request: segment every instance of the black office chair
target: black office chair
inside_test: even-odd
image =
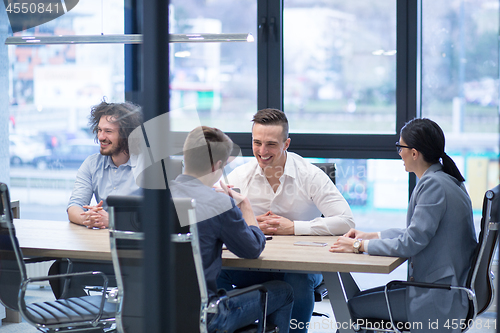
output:
[[[391,281],[385,286],[386,300],[388,300],[387,291],[396,286],[410,286],[422,288],[433,288],[449,290],[454,289],[462,290],[467,293],[469,300],[469,310],[464,322],[463,332],[467,331],[474,323],[476,316],[486,311],[493,301],[493,275],[491,268],[498,240],[498,233],[500,226],[500,185],[485,193],[482,212],[481,226],[478,242],[472,262],[470,271],[465,286],[456,286],[440,284],[424,283],[404,281]],[[386,303],[391,320],[392,329],[382,330],[388,332],[408,332],[405,330],[398,330],[398,328],[411,327],[411,323],[397,322],[392,321],[392,315],[389,304]],[[381,322],[387,322],[384,320],[379,320],[371,318],[366,318],[362,321],[368,324],[364,327],[357,327],[358,330],[369,330],[375,327],[387,327]]]
[[[39,302],[26,304],[25,297],[28,284],[32,282],[48,280],[52,278],[62,278],[87,275],[101,275],[103,279],[103,289],[107,287],[107,277],[101,272],[91,272],[71,273],[42,277],[27,278],[25,263],[16,235],[13,222],[8,189],[6,184],[0,182],[0,301],[6,307],[15,311],[19,311],[24,319],[42,332],[62,332],[81,331],[104,332],[112,330],[112,325],[115,321],[116,305],[106,302],[106,295],[78,297],[45,302]],[[44,262],[44,257],[39,260]]]
[[[138,196],[118,196],[115,195],[107,197],[106,201],[108,205],[110,241],[110,246],[114,270],[117,283],[117,288],[111,289],[109,299],[118,304],[116,316],[116,325],[119,333],[140,333],[144,331],[143,310],[143,250],[144,235],[140,221],[140,210],[142,206],[142,197]]]
[[[175,269],[177,290],[184,290],[184,288],[192,288],[196,284],[199,294],[199,296],[194,303],[193,299],[188,299],[181,293],[176,293],[176,310],[183,315],[184,320],[177,321],[176,332],[196,332],[207,333],[207,315],[210,313],[217,313],[218,309],[218,303],[224,298],[230,298],[256,290],[260,290],[262,309],[262,316],[258,324],[246,326],[235,331],[235,333],[244,333],[263,332],[264,326],[266,333],[277,332],[277,327],[270,323],[266,323],[267,297],[267,289],[262,285],[257,285],[242,289],[231,290],[225,295],[218,299],[209,301],[208,294],[202,262],[196,221],[195,208],[195,199],[175,198],[174,203],[178,218],[171,239],[174,245],[175,257],[178,263]],[[182,228],[179,221],[183,221],[183,225],[189,225]]]
[[[326,173],[334,184],[336,184],[336,167],[335,163],[312,163]],[[328,291],[325,284],[323,280],[315,289],[314,292],[315,302],[320,302],[324,299],[328,297]],[[313,312],[313,316],[320,316],[329,318],[329,315],[326,313]]]
[[[321,169],[322,171],[326,173],[334,184],[336,184],[336,167],[335,163],[311,163]]]

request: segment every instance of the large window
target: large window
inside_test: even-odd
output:
[[[395,134],[396,128],[396,0],[372,1],[313,1],[285,0],[284,5],[283,26],[284,44],[284,109],[294,126],[293,131],[297,133],[362,133]]]
[[[91,106],[98,104],[104,99],[110,102],[124,102],[124,46],[119,44],[67,45],[8,46],[9,58],[9,102],[10,174],[11,196],[13,200],[21,200],[21,218],[67,220],[66,207],[72,190],[77,169],[86,157],[100,150],[89,131],[88,120]],[[124,30],[124,0],[103,1],[82,1],[64,16],[15,35],[79,35],[122,34]]]
[[[257,108],[257,43],[236,42],[232,43],[173,43],[170,47],[170,94],[171,99],[170,104],[173,131],[188,131],[200,124],[217,127],[224,131],[233,132],[248,132],[250,128],[249,120]],[[170,7],[170,33],[182,34],[187,33],[250,33],[257,40],[256,27],[257,4],[255,0],[234,1],[218,0],[205,2],[178,0],[172,0]]]
[[[499,140],[498,131],[499,127],[498,58],[499,1],[486,0],[452,1],[446,2],[425,0],[422,4],[422,116],[437,121],[446,133],[446,151],[453,156],[464,176],[473,203],[473,207],[478,213],[481,208],[483,197],[486,190],[498,184],[499,179],[498,148]]]

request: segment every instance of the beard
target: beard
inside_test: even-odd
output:
[[[100,154],[104,156],[113,156],[118,154],[123,150],[120,144],[112,146],[111,147],[110,149],[103,150],[102,146],[100,149]]]

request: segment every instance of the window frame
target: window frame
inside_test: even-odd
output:
[[[291,150],[305,157],[342,158],[370,158],[393,159],[400,158],[394,148],[394,143],[399,140],[399,132],[406,122],[420,115],[421,89],[421,58],[420,54],[421,46],[421,0],[396,0],[397,39],[396,70],[396,133],[391,135],[383,134],[319,134],[291,133]],[[258,44],[258,108],[277,108],[287,112],[283,108],[284,103],[283,64],[283,16],[284,0],[273,1],[263,0],[258,0],[258,20],[257,24],[259,33]],[[241,147],[243,155],[252,155],[251,146],[251,133],[228,133],[235,143]],[[270,30],[275,30],[275,36],[273,39]]]
[[[145,221],[145,255],[147,259],[144,269],[148,273],[144,282],[147,292],[145,297],[148,301],[144,309],[145,318],[150,332],[175,331],[175,306],[173,298],[169,296],[174,287],[174,282],[172,272],[176,265],[170,244],[170,236],[172,228],[174,209],[171,205],[167,206],[168,198],[166,191],[145,190],[144,210],[142,214]],[[142,77],[144,81],[137,85],[129,84],[127,90],[130,96],[136,97],[139,101],[144,100],[144,115],[146,121],[164,113],[169,104],[168,60],[169,56],[168,48],[164,42],[168,37],[168,1],[152,0],[142,8],[143,0],[132,1],[134,14],[143,16],[144,41],[141,66],[128,65],[125,74],[142,73],[130,81],[137,83]],[[420,115],[420,98],[421,4],[421,0],[397,0],[397,30],[396,133],[398,133],[405,122]],[[290,134],[293,141],[290,149],[306,157],[352,158],[373,158],[388,159],[399,158],[394,148],[394,144],[399,138],[399,134],[387,135]],[[258,0],[258,18],[275,16],[275,25],[279,43],[258,46],[258,108],[273,107],[283,109],[283,53],[282,36],[283,0]],[[251,144],[251,133],[228,133],[242,149],[243,155],[252,155]],[[416,184],[416,177],[410,173],[409,182],[410,193]],[[169,132],[172,139],[166,142],[171,147],[177,144]],[[129,57],[127,61],[138,61],[128,53]]]

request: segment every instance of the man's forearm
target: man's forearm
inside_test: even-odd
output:
[[[74,223],[77,224],[84,225],[85,216],[81,215],[84,211],[81,207],[77,206],[72,206],[68,208],[67,212],[69,221]]]
[[[352,228],[354,228],[354,222],[351,218],[342,216],[331,216],[327,217],[319,217],[314,219],[310,221],[295,221],[295,235],[342,235],[349,231]]]
[[[240,209],[242,213],[242,215],[244,219],[249,226],[254,225],[254,226],[258,226],[258,224],[255,216],[251,206],[248,201],[248,204],[243,201],[242,202],[240,206]]]

